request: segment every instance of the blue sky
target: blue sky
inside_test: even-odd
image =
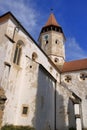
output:
[[[37,41],[41,28],[46,22],[51,12],[50,9],[52,8],[55,10],[53,11],[58,22],[62,27],[66,37],[66,44],[65,42],[66,50],[66,60],[73,60],[85,58],[87,57],[87,0],[48,0],[0,0],[0,16],[10,10],[21,23],[32,36],[36,41]]]

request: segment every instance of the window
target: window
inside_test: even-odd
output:
[[[27,106],[23,106],[22,113],[23,115],[27,115],[28,113],[28,107]]]
[[[35,52],[33,52],[32,57],[32,58],[34,61],[37,57],[37,53]]]
[[[46,44],[48,44],[48,40],[46,40]]]
[[[18,41],[17,45],[16,46],[14,57],[14,58],[13,62],[18,65],[19,65],[20,61],[21,54],[22,50],[23,42],[22,41]]]
[[[87,78],[87,74],[85,73],[81,73],[80,76],[81,81],[82,80],[86,80]]]
[[[58,44],[59,44],[59,40],[55,40],[55,43]]]
[[[70,75],[66,75],[68,76],[65,76],[65,80],[67,83],[71,83],[70,82],[72,79]]]
[[[54,60],[56,64],[59,60],[60,59],[56,58]]]

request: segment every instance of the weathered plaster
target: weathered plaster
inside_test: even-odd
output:
[[[82,122],[83,127],[87,127],[87,117],[86,119],[87,115],[86,112],[87,114],[87,108],[86,110],[87,106],[86,100],[87,100],[86,98],[87,94],[87,84],[86,86],[87,82],[87,78],[84,80],[80,79],[80,74],[83,73],[87,73],[87,70],[81,70],[83,71],[70,72],[62,74],[61,78],[61,82],[63,86],[67,87],[69,90],[73,92],[77,95],[82,99],[81,105],[82,109],[82,119],[83,117]],[[71,76],[71,80],[68,84],[65,80],[65,77],[66,75],[70,75]]]
[[[4,23],[0,24],[0,32],[2,32],[0,45],[0,86],[4,89],[7,100],[5,106],[5,108],[3,118],[3,125],[7,124],[20,125],[24,125],[24,126],[28,125],[33,126],[38,130],[54,130],[56,126],[56,130],[68,130],[69,126],[75,125],[74,114],[73,110],[74,108],[73,104],[70,99],[72,98],[72,92],[73,92],[79,97],[82,99],[81,105],[82,107],[82,114],[83,120],[82,124],[84,128],[87,128],[87,118],[86,120],[87,114],[87,109],[86,111],[87,105],[86,101],[87,99],[87,79],[83,81],[79,79],[79,75],[81,71],[77,72],[73,72],[61,74],[55,66],[55,65],[62,66],[64,62],[65,58],[64,42],[63,35],[55,32],[54,34],[54,31],[49,33],[50,35],[49,40],[50,44],[45,48],[45,41],[43,40],[43,36],[41,35],[40,39],[42,44],[42,48],[47,54],[47,55],[43,52],[25,32],[17,23],[14,19],[10,19]],[[16,44],[20,39],[23,43],[20,64],[18,65],[14,63],[13,62],[15,52]],[[23,106],[27,106],[28,108],[28,114],[25,116],[22,114]],[[71,75],[72,80],[68,83],[64,80],[66,75]],[[54,61],[55,57],[59,59],[58,63],[54,65],[47,56],[48,55],[54,63]],[[61,41],[57,45],[54,43],[57,38]],[[70,116],[74,116],[73,117],[70,121]],[[16,30],[16,27],[18,27],[18,30]],[[86,70],[85,70],[81,72],[86,72]]]

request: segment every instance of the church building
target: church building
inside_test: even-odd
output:
[[[5,14],[0,17],[0,88],[3,88],[7,101],[6,99],[2,122],[2,126],[6,125],[23,126],[30,126],[38,130],[87,130],[87,59],[76,60],[67,62],[65,55],[65,41],[66,39],[62,28],[56,19],[53,13],[51,13],[46,23],[42,28],[38,40],[38,44],[10,11]]]

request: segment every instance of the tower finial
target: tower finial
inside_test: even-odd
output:
[[[51,13],[53,13],[53,8],[49,9],[51,10]]]

